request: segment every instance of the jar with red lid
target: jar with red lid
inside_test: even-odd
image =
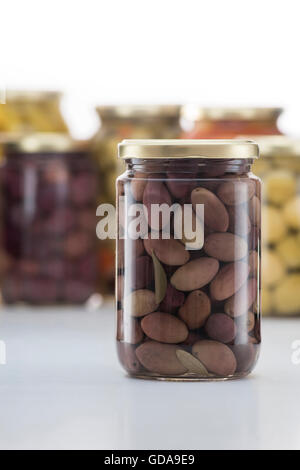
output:
[[[279,135],[281,133],[278,127],[278,118],[282,112],[282,108],[202,108],[192,109],[187,106],[182,109],[182,118],[188,122],[192,120],[193,124],[192,129],[183,133],[182,137],[189,139],[231,139],[241,135]]]

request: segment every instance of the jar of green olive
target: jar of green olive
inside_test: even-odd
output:
[[[263,180],[262,214],[262,314],[267,315],[279,315],[283,316],[300,315],[300,189],[300,141],[285,136],[267,137],[254,137],[260,146],[261,159],[254,164],[254,170]]]

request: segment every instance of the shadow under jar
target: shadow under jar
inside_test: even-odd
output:
[[[33,134],[24,137],[6,147],[6,160],[2,169],[3,227],[3,249],[9,261],[3,281],[3,298],[6,303],[26,302],[32,304],[76,304],[85,302],[95,291],[97,278],[97,269],[95,251],[95,215],[97,182],[94,169],[82,147],[66,136],[55,134]]]
[[[120,362],[129,374],[136,377],[166,380],[221,380],[242,377],[250,373],[255,365],[260,347],[260,180],[250,172],[253,159],[258,158],[258,146],[250,141],[195,140],[191,141],[169,140],[126,140],[119,145],[119,156],[127,161],[127,171],[117,179],[118,205],[117,267],[117,346]]]

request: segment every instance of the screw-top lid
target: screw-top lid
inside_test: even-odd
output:
[[[141,140],[128,139],[121,142],[118,146],[118,150],[119,158],[126,159],[153,159],[157,158],[163,159],[176,158],[180,159],[191,158],[235,159],[251,159],[259,157],[259,150],[258,146],[254,141],[246,140],[197,140],[175,139],[163,139]]]

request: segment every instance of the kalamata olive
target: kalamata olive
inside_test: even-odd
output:
[[[178,314],[181,319],[185,322],[190,329],[196,329],[202,327],[207,319],[210,313],[211,309],[211,303],[209,298],[203,291],[199,290],[195,290],[188,295],[184,304],[179,310]]]
[[[147,253],[151,255],[153,251],[157,257],[162,263],[173,266],[177,266],[185,264],[189,260],[190,256],[188,251],[185,248],[179,241],[172,238],[170,239],[152,239],[144,239],[144,245]]]
[[[160,305],[159,310],[163,312],[171,313],[175,313],[175,312],[184,302],[185,297],[183,292],[181,292],[174,288],[172,285],[168,284],[167,287],[166,293],[164,298]]]
[[[190,291],[198,289],[204,286],[210,282],[215,276],[218,271],[219,267],[219,262],[213,258],[203,257],[189,262],[177,269],[171,278],[171,283],[176,289],[184,291]]]
[[[247,242],[243,238],[238,236],[231,233],[212,233],[206,237],[204,245],[204,250],[206,254],[221,261],[227,262],[241,259],[245,257],[247,253],[248,249]]]
[[[184,322],[183,322],[173,315],[166,313],[159,312],[155,312],[147,315],[141,320],[141,325],[142,329],[147,336],[152,339],[164,343],[179,343],[183,341],[187,338],[188,334],[188,330]]]
[[[246,202],[252,198],[255,193],[255,183],[253,180],[245,179],[244,180],[234,181],[228,181],[223,183],[218,187],[217,194],[220,199],[227,205],[238,205]]]
[[[196,204],[204,204],[205,210],[205,225],[214,230],[220,232],[226,232],[228,228],[229,222],[229,218],[228,213],[224,205],[218,197],[212,192],[204,188],[198,187],[192,191],[191,198],[192,203],[195,210]]]
[[[135,317],[141,317],[156,310],[157,306],[154,292],[146,289],[140,289],[126,295],[124,299],[124,308],[125,312],[130,314]]]
[[[228,206],[227,209],[229,216],[229,226],[228,230],[236,235],[245,236],[249,234],[251,229],[251,224],[249,216],[246,209],[243,205],[239,205],[235,206]]]
[[[216,341],[210,340],[200,340],[193,345],[192,350],[193,355],[206,367],[208,371],[217,375],[227,377],[232,375],[235,373],[237,364],[236,359],[233,353],[229,347],[222,343]]]
[[[191,180],[190,174],[182,174],[167,172],[167,179],[166,183],[170,193],[177,199],[182,199],[189,195],[196,185],[195,181]]]
[[[178,346],[156,342],[151,340],[143,343],[137,347],[136,351],[136,355],[139,360],[144,367],[148,370],[154,373],[171,376],[184,374],[187,370],[181,363],[177,358],[176,353]]]
[[[209,316],[206,322],[205,326],[205,330],[208,336],[212,339],[224,343],[228,343],[234,340],[236,333],[236,327],[233,319],[229,316],[223,313],[214,313]]]
[[[216,276],[213,280],[210,285],[210,292],[212,297],[217,300],[222,300],[226,299],[230,297],[236,292],[240,289],[247,279],[250,270],[249,265],[241,261],[236,262],[227,264],[222,267]]]
[[[257,295],[257,282],[255,278],[251,278],[231,297],[225,302],[224,310],[228,314],[233,317],[237,317],[242,315],[246,313],[256,299]]]

